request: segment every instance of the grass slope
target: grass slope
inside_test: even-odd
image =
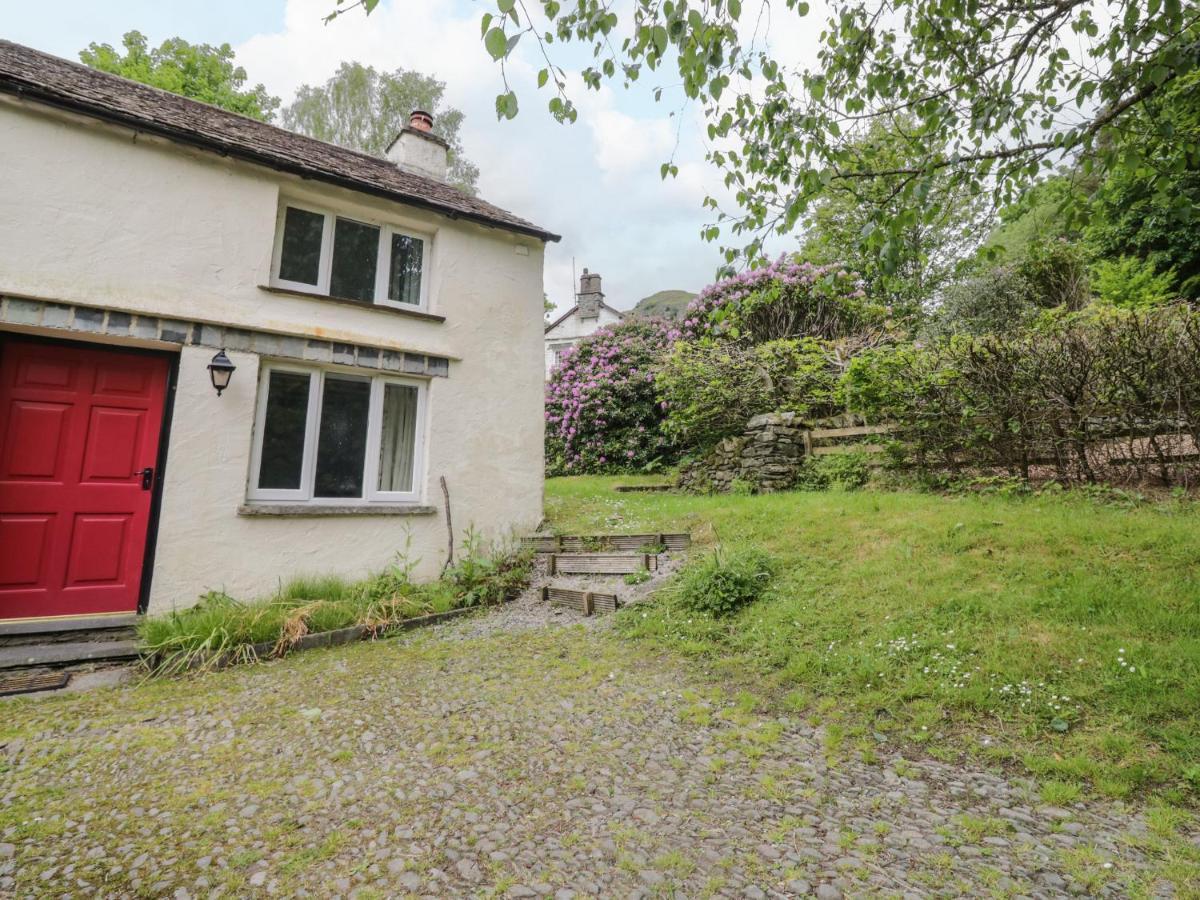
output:
[[[633,310],[634,314],[650,317],[663,317],[675,320],[682,318],[683,312],[689,303],[697,294],[681,290],[662,290],[644,298],[637,303]]]
[[[764,598],[729,619],[715,620],[687,612],[665,598],[648,610],[630,610],[622,620],[627,633],[697,656],[765,696],[821,719],[831,742],[871,752],[880,740],[922,744],[931,755],[949,759],[967,753],[1021,766],[1067,798],[1084,786],[1118,797],[1153,785],[1192,801],[1200,790],[1200,507],[1176,503],[1120,508],[1077,496],[1011,498],[992,496],[953,497],[906,492],[796,493],[756,497],[615,494],[609,478],[571,478],[547,482],[547,514],[560,532],[691,530],[699,544],[750,542],[777,556],[780,573]]]

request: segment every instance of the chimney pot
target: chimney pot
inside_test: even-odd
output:
[[[432,133],[433,116],[425,110],[412,110],[407,128],[403,128],[385,151],[385,157],[402,169],[444,182],[447,178],[449,144],[444,139]]]

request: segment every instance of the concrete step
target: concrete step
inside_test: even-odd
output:
[[[586,574],[609,575],[628,574],[644,571],[656,571],[658,567],[658,555],[652,553],[622,554],[577,553],[553,553],[548,558],[548,574],[552,576],[558,574]]]
[[[58,667],[90,662],[122,661],[136,658],[138,654],[138,644],[136,640],[61,641],[0,647],[0,670],[7,670],[37,667]]]

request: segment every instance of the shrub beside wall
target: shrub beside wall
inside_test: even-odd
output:
[[[753,346],[724,342],[678,342],[660,366],[655,383],[666,410],[665,430],[678,445],[699,448],[711,447],[726,438],[742,434],[748,418],[785,409],[803,416],[828,414],[833,406],[839,372],[835,347],[826,342],[806,338],[777,340]]]

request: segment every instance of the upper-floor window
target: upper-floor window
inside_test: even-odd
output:
[[[274,283],[281,286],[360,302],[405,308],[423,308],[426,304],[426,278],[429,240],[387,223],[367,222],[320,209],[287,202],[280,209],[273,263]]]

